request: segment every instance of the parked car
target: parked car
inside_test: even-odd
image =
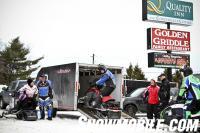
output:
[[[1,93],[0,94],[0,107],[1,109],[5,109],[7,105],[9,105],[10,102],[12,97],[12,94],[16,94],[16,92],[26,84],[27,84],[27,81],[25,80],[16,80],[12,82],[11,83],[7,88],[5,86],[3,89]],[[55,117],[57,112],[58,104],[57,100],[54,96],[53,101],[53,117]],[[18,98],[18,96],[17,94],[15,98]],[[53,95],[55,95],[54,91],[53,90]],[[14,106],[16,106],[17,103],[16,102]],[[16,99],[15,101],[17,101]]]
[[[143,88],[139,88],[130,93],[125,99],[123,103],[123,107],[124,111],[128,113],[130,116],[135,117],[135,115],[137,112],[146,113],[147,109],[145,108],[147,108],[147,104],[143,99],[143,95],[145,91],[148,88],[144,87]],[[170,101],[173,100],[175,100],[178,94],[178,88],[171,88],[170,91]]]
[[[7,86],[5,85],[0,85],[0,94],[3,88],[7,88]]]

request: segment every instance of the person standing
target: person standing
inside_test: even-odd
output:
[[[160,110],[162,110],[169,104],[170,96],[170,84],[166,77],[166,76],[163,72],[159,77],[161,81],[160,92],[159,90],[160,105]]]
[[[39,106],[41,114],[41,119],[44,119],[45,117],[45,108],[47,108],[48,118],[46,119],[51,120],[52,120],[52,103],[53,105],[52,100],[53,96],[52,92],[52,88],[51,83],[48,79],[47,81],[47,76],[45,74],[41,74],[40,77],[40,78],[37,84],[38,91],[39,97]]]
[[[158,108],[157,110],[159,103],[159,95],[158,97],[159,89],[160,89],[158,85],[157,87],[156,81],[153,79],[151,79],[150,84],[150,86],[148,86],[146,91],[145,94],[145,99],[147,99],[147,118],[149,119],[153,119],[154,116],[156,120],[158,117]]]

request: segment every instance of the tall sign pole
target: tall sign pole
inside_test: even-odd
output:
[[[167,68],[167,77],[170,82],[172,82],[172,68]],[[167,29],[170,29],[170,22],[165,23],[167,24]],[[172,53],[171,50],[167,50],[167,53],[171,54]]]

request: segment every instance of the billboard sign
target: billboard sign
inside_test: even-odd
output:
[[[180,31],[164,29],[154,28],[150,28],[148,29],[147,30],[147,49],[158,50],[164,50],[185,52],[190,51],[190,32]]]
[[[188,2],[181,0],[143,0],[143,20],[146,20],[160,22],[168,22],[176,24],[187,25],[192,25],[193,17],[193,4],[192,2]]]
[[[186,54],[177,54],[163,53],[151,52],[153,53],[148,53],[148,67],[152,67],[165,68],[180,68],[182,66],[186,64],[190,64],[190,56]]]

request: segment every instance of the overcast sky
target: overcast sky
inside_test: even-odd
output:
[[[152,51],[147,50],[146,37],[146,29],[151,27],[162,28],[166,28],[165,24],[146,22],[142,21],[142,0],[0,0],[0,41],[6,43],[19,35],[21,41],[27,45],[31,50],[30,59],[33,59],[42,56],[46,58],[40,62],[40,66],[46,66],[76,62],[87,63],[92,63],[91,55],[94,53],[96,55],[95,59],[95,63],[102,63],[109,65],[128,67],[130,62],[134,65],[138,63],[145,73],[146,77],[151,78],[151,77],[156,78],[163,69],[148,68],[147,61],[147,53]],[[199,0],[193,0],[194,12],[194,20],[192,26],[185,27],[172,25],[171,28],[175,30],[182,30],[191,32],[191,65],[195,72],[200,72],[200,60],[199,62],[200,54],[199,40],[200,34],[200,4]]]

